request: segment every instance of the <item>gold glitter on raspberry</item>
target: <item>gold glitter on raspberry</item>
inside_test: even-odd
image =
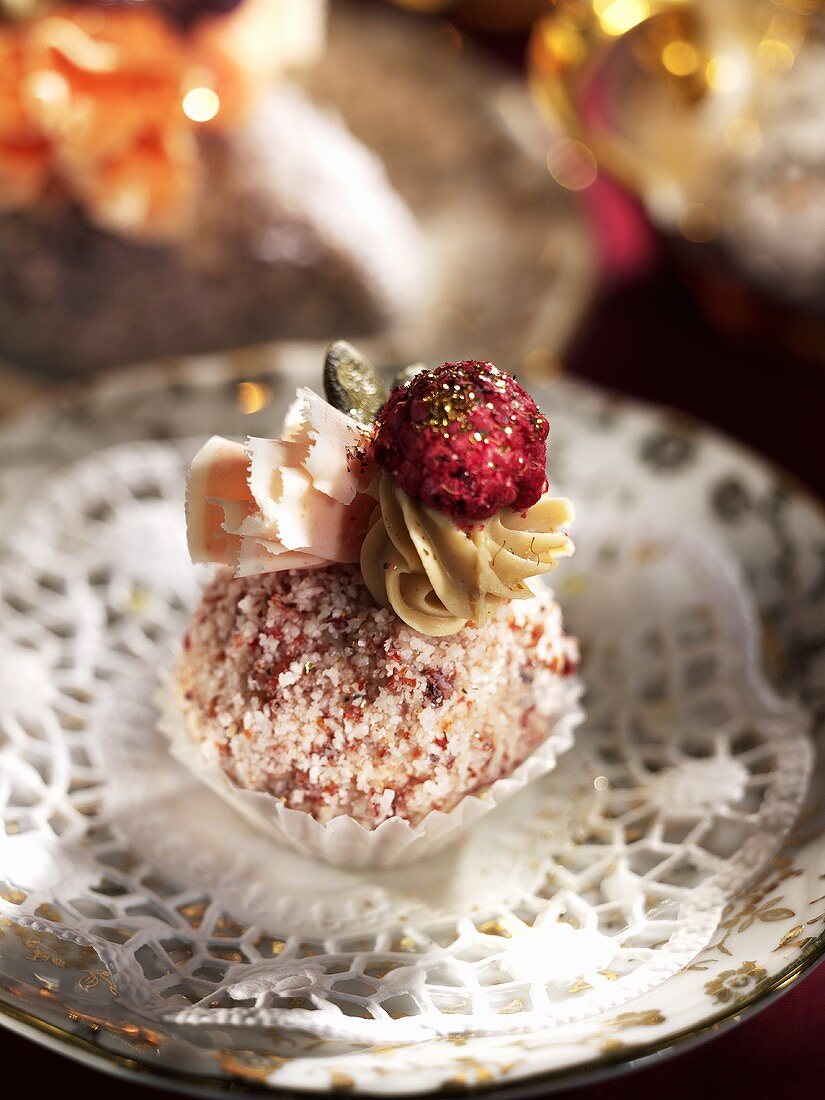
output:
[[[425,394],[421,399],[427,410],[427,414],[424,420],[416,422],[415,426],[420,432],[426,429],[435,430],[448,427],[452,424],[462,425],[467,421],[478,400],[475,390],[470,386],[444,383],[439,389]]]

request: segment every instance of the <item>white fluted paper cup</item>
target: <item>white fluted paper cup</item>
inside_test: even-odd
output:
[[[352,868],[385,868],[406,864],[435,853],[458,839],[473,823],[532,782],[554,770],[560,756],[572,747],[576,730],[585,716],[580,704],[583,688],[579,678],[571,675],[563,683],[559,715],[549,720],[547,737],[511,773],[496,780],[482,791],[465,796],[449,811],[432,810],[414,826],[401,817],[388,818],[371,830],[346,814],[322,824],[305,811],[286,806],[281,799],[265,792],[237,787],[221,768],[208,760],[187,732],[179,692],[168,678],[156,697],[160,713],[158,728],[169,741],[171,754],[258,830],[301,853],[340,866]]]

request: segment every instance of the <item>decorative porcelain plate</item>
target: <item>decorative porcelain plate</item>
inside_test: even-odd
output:
[[[0,1008],[3,1021],[74,1055],[212,1094],[251,1086],[290,1091],[420,1094],[458,1087],[537,1093],[686,1042],[730,1022],[802,974],[825,951],[825,848],[821,775],[814,769],[814,740],[825,712],[825,521],[817,505],[764,464],[702,427],[562,381],[537,395],[550,417],[553,485],[578,502],[577,556],[554,574],[568,623],[583,641],[586,720],[553,771],[487,813],[447,850],[399,872],[338,871],[280,848],[259,834],[172,758],[157,728],[153,696],[201,581],[184,552],[181,475],[197,440],[213,433],[271,435],[296,384],[316,380],[321,348],[292,345],[259,353],[270,369],[250,375],[248,356],[216,357],[128,374],[97,388],[84,402],[44,408],[0,430],[0,519],[5,536],[0,569]]]

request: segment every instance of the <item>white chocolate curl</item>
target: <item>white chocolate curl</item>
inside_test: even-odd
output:
[[[443,636],[455,633],[471,622],[482,626],[503,600],[531,598],[534,594],[527,581],[552,569],[559,559],[573,553],[573,543],[564,529],[574,518],[570,501],[547,494],[524,512],[505,509],[463,531],[451,518],[412,499],[384,472],[372,488],[377,500],[360,556],[362,574],[375,601],[390,608],[408,625],[427,636]]]
[[[230,565],[239,577],[287,569],[321,567],[334,563],[357,563],[374,504],[352,463],[354,449],[363,444],[363,436],[355,422],[307,389],[301,389],[288,412],[280,440],[249,438],[245,445],[215,436],[200,449],[191,466],[187,484],[186,512],[189,549],[192,561]]]

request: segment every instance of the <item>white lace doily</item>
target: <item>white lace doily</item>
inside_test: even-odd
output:
[[[152,699],[159,663],[182,631],[199,585],[185,554],[181,498],[186,446],[136,443],[98,453],[48,483],[12,532],[0,582],[3,629],[0,659],[0,800],[6,831],[0,849],[4,877],[25,895],[19,920],[95,948],[134,1013],[175,1026],[275,1025],[357,1042],[415,1041],[438,1034],[504,1032],[580,1020],[624,1003],[684,968],[711,939],[726,902],[770,860],[800,806],[812,760],[803,714],[770,692],[758,669],[758,634],[740,578],[728,560],[704,540],[635,516],[632,526],[612,509],[577,524],[578,557],[556,575],[569,623],[583,640],[588,719],[559,768],[478,822],[460,845],[398,872],[355,873],[315,864],[262,838],[172,760],[155,727]]]

